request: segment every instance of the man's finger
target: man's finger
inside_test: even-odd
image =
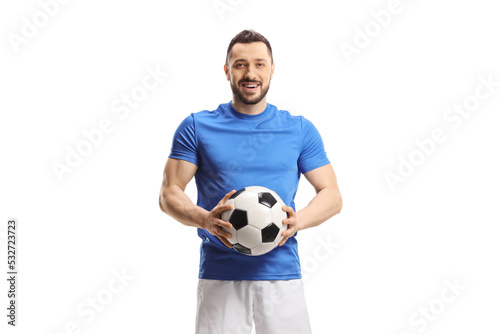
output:
[[[282,210],[287,213],[288,216],[293,215],[297,214],[296,213],[293,209],[293,208],[288,206],[284,206],[283,205]]]
[[[220,218],[221,214],[225,211],[231,210],[233,207],[233,205],[231,204],[222,204],[224,205],[219,205],[212,210],[215,213],[216,217]]]
[[[278,246],[280,246],[284,245],[284,244],[288,239],[288,237],[284,237],[281,242],[280,242]]]
[[[223,237],[229,239],[233,238],[232,237],[231,233],[223,230],[220,226],[219,228],[216,228],[216,233],[218,237]]]
[[[294,236],[292,235],[296,232],[293,232],[291,228],[283,232],[282,236],[285,238],[290,238],[288,237]]]
[[[230,196],[236,192],[236,191],[234,188],[233,190],[226,194],[223,199],[223,203],[224,203],[228,200]]]
[[[229,243],[227,243],[229,238],[230,240],[232,237],[231,233],[224,231],[221,227],[215,226],[209,232],[214,236],[218,237],[219,239],[227,245],[232,245]]]
[[[232,238],[232,234],[229,232],[225,232],[224,230],[224,234],[223,236],[228,240]]]
[[[233,228],[232,224],[221,219],[217,219],[216,222],[217,225],[223,227],[228,228],[226,229],[231,229]]]
[[[233,248],[232,244],[228,242],[226,238],[224,237],[222,237],[218,236],[218,237],[227,247],[232,248]]]

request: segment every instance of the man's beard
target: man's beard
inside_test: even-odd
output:
[[[257,96],[253,97],[247,97],[240,89],[240,84],[239,82],[236,86],[231,83],[231,88],[234,95],[237,100],[245,104],[250,105],[254,105],[262,101],[263,99],[266,95],[270,87],[270,84],[265,87],[263,86],[261,82],[257,82],[261,88],[262,90],[261,94]],[[254,82],[256,81],[244,80],[240,80],[240,82]]]

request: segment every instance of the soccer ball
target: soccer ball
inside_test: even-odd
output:
[[[229,222],[233,225],[233,229],[222,229],[232,234],[232,238],[228,240],[238,252],[247,255],[255,256],[267,253],[276,247],[283,238],[280,234],[287,229],[287,225],[283,225],[282,221],[288,217],[288,214],[281,209],[285,205],[277,193],[267,188],[259,186],[251,186],[240,189],[227,200],[226,204],[233,204],[233,209],[222,212],[221,219]]]

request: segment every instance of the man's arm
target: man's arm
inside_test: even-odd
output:
[[[221,227],[232,228],[231,224],[220,219],[220,216],[223,211],[232,209],[232,205],[225,203],[230,196],[236,191],[234,190],[227,194],[212,211],[208,211],[194,204],[191,200],[185,193],[185,189],[187,185],[194,176],[198,168],[195,164],[184,160],[168,158],[165,168],[159,199],[159,205],[161,210],[178,221],[185,225],[205,229],[215,236],[217,236],[227,247],[233,247],[225,238],[231,238],[231,234],[223,231]]]
[[[283,210],[287,212],[289,216],[283,223],[288,225],[288,229],[282,233],[284,237],[279,246],[283,245],[289,237],[293,236],[297,231],[312,227],[319,225],[340,212],[342,207],[342,199],[333,168],[330,163],[310,171],[304,174],[304,175],[314,188],[316,192],[316,195],[305,208],[296,212],[290,207],[284,205]]]

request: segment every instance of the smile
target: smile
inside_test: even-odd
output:
[[[245,83],[241,83],[241,85],[244,89],[246,91],[252,92],[257,90],[257,89],[260,85],[257,83],[243,82]]]

